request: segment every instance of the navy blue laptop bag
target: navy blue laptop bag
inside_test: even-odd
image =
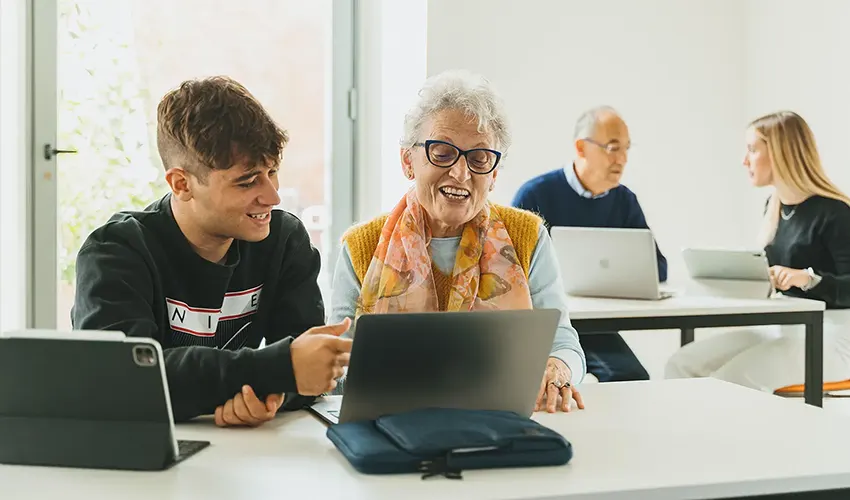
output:
[[[534,421],[511,412],[431,408],[384,416],[374,420],[350,422],[329,426],[327,436],[357,471],[368,474],[422,473],[423,478],[440,475],[451,478],[460,478],[462,470],[498,468],[564,465],[572,458],[572,445],[560,434]]]

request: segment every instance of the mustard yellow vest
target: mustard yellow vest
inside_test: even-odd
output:
[[[537,244],[539,228],[543,220],[538,216],[528,211],[494,204],[493,208],[499,215],[503,221],[509,236],[516,250],[518,259],[524,271],[527,279],[529,274],[531,258]],[[362,283],[378,244],[382,229],[388,216],[382,215],[372,220],[350,228],[343,237],[343,241],[347,244],[353,267],[358,280]],[[442,275],[434,266],[435,284],[437,288],[441,309],[444,309],[445,299],[448,295],[451,286],[450,277]]]

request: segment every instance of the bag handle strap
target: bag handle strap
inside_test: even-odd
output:
[[[448,479],[462,479],[462,470],[448,467],[447,456],[441,456],[434,459],[420,461],[418,469],[422,474],[422,480],[437,476],[442,476]]]

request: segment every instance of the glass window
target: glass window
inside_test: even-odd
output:
[[[332,139],[331,101],[333,60],[333,1],[255,0],[246,3],[223,0],[58,0],[57,145],[61,148],[75,149],[78,153],[57,155],[57,328],[70,328],[70,309],[73,303],[76,253],[89,233],[118,211],[142,208],[167,192],[163,169],[156,150],[155,135],[156,107],[162,95],[186,79],[222,74],[231,76],[245,85],[291,135],[281,171],[281,207],[301,217],[323,256],[322,287],[329,283],[329,232],[331,208],[330,183]]]

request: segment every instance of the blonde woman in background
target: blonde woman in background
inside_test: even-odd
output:
[[[807,123],[797,113],[782,111],[757,118],[746,130],[747,152],[743,163],[755,187],[773,186],[774,190],[767,204],[760,238],[767,255],[774,287],[784,295],[820,300],[826,303],[824,326],[824,381],[835,382],[850,379],[850,199],[828,179],[822,168],[814,137]],[[687,345],[671,357],[666,368],[666,378],[704,377],[709,376],[768,392],[804,382],[804,328],[799,326],[775,326],[734,331]]]

